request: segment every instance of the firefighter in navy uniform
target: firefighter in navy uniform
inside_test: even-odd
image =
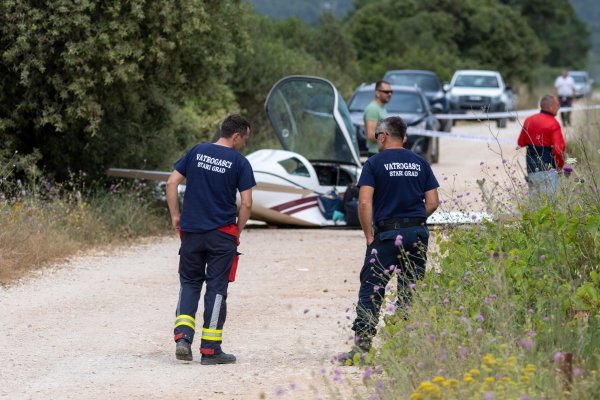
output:
[[[174,170],[167,181],[166,192],[173,228],[180,232],[181,238],[179,274],[180,278],[180,290],[174,329],[177,359],[189,361],[193,359],[191,347],[196,329],[195,317],[203,284],[207,282],[204,298],[204,310],[200,349],[201,363],[207,365],[233,363],[237,360],[234,355],[224,353],[221,348],[223,327],[226,317],[226,304],[228,283],[233,280],[237,263],[237,248],[239,237],[250,215],[252,203],[252,187],[256,185],[250,162],[238,152],[246,143],[251,133],[249,123],[239,115],[230,115],[221,123],[220,136],[216,142],[196,145],[174,164]],[[186,183],[182,214],[180,216],[178,200],[178,187],[185,179]],[[241,197],[241,206],[237,217],[236,195],[239,190]]]
[[[355,354],[368,352],[375,334],[386,286],[393,272],[397,274],[398,283],[397,312],[405,312],[410,299],[410,284],[424,277],[429,235],[425,220],[438,208],[438,183],[429,164],[417,154],[403,148],[407,127],[404,121],[399,117],[388,117],[381,121],[375,132],[379,153],[369,158],[363,168],[359,181],[359,218],[366,240],[367,245],[364,263],[360,275],[360,287],[356,310],[357,316],[352,327],[355,333],[355,345],[351,352],[342,354],[340,359],[345,363],[355,359]]]

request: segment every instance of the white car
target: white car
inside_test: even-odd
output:
[[[575,82],[576,98],[586,97],[591,94],[592,90],[593,79],[591,79],[586,71],[569,71],[569,76],[571,76]]]
[[[459,114],[471,111],[482,113],[495,113],[509,111],[514,111],[516,108],[516,99],[511,87],[504,82],[500,73],[496,71],[482,70],[459,70],[454,73],[452,80],[449,85],[443,85],[447,96],[449,113]],[[502,128],[506,127],[507,118],[496,118],[498,127]]]

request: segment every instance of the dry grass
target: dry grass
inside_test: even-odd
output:
[[[158,235],[168,230],[168,221],[165,205],[141,197],[137,192],[126,191],[119,193],[112,192],[97,194],[89,197],[87,202],[78,195],[78,201],[74,201],[72,195],[68,195],[43,199],[35,195],[25,195],[16,199],[0,202],[0,285],[8,285],[38,269],[53,263],[59,262],[81,251],[100,246],[129,243],[142,237]]]

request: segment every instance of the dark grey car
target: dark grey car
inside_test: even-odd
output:
[[[431,109],[428,101],[421,90],[417,87],[409,87],[392,85],[393,94],[389,103],[384,106],[389,116],[396,115],[402,117],[409,127],[434,131],[440,131],[440,121],[436,118]],[[375,84],[361,85],[351,97],[348,103],[352,122],[355,127],[360,150],[362,155],[367,154],[367,149],[363,117],[365,108],[374,99],[375,91]],[[409,134],[405,146],[423,157],[431,163],[437,163],[439,158],[439,139],[415,134]]]
[[[426,70],[411,70],[403,69],[401,70],[390,70],[385,73],[383,79],[393,85],[406,86],[416,86],[420,88],[429,102],[431,108],[434,113],[448,113],[448,105],[446,97],[439,79],[435,72]],[[439,122],[442,126],[442,130],[449,132],[451,131],[452,124],[450,120],[444,120]]]

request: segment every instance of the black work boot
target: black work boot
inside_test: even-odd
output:
[[[366,363],[365,359],[365,355],[370,351],[372,342],[372,338],[368,337],[364,337],[358,336],[355,340],[355,345],[349,352],[345,353],[341,353],[337,358],[341,365],[347,366],[358,365],[362,365]]]
[[[175,350],[176,359],[181,360],[187,361],[191,361],[193,360],[193,356],[191,348],[191,343],[185,339],[179,339],[176,343],[176,352]]]
[[[232,354],[228,354],[222,352],[212,355],[202,354],[201,360],[201,364],[204,365],[231,364],[236,362],[236,357]]]

